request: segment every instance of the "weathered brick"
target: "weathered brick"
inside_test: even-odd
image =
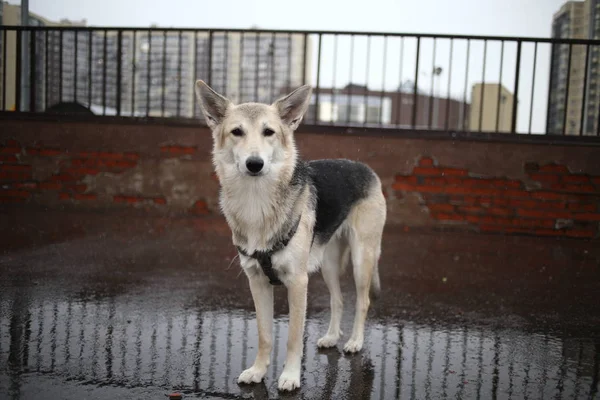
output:
[[[442,168],[442,176],[468,176],[468,171],[464,169],[452,168]]]
[[[458,214],[444,213],[436,213],[431,215],[434,219],[446,221],[463,221],[464,217],[463,216]]]
[[[564,192],[575,193],[592,193],[596,192],[596,188],[590,184],[580,184],[582,185],[574,184],[554,184],[549,187],[553,190]]]
[[[58,182],[42,182],[39,184],[39,188],[42,190],[58,190],[62,189],[62,184]]]
[[[7,189],[0,189],[0,196],[7,197],[12,197],[27,198],[31,196],[31,192],[25,190]]]
[[[21,148],[19,147],[13,146],[15,147],[12,146],[8,147],[0,147],[0,154],[11,154],[13,155],[21,153]]]
[[[564,165],[554,164],[548,164],[539,167],[539,172],[546,173],[560,173],[558,174],[565,173],[569,173],[569,172],[568,168]]]
[[[546,209],[555,209],[557,210],[564,209],[567,203],[556,201],[543,201],[539,200],[517,199],[509,199],[509,205],[513,207],[523,208]]]
[[[392,184],[392,189],[396,190],[409,191],[415,191],[417,186],[411,183],[395,182],[397,183]]]
[[[545,184],[554,184],[559,183],[561,179],[561,175],[551,174],[536,173],[530,175],[530,178],[535,181],[541,182]]]
[[[435,167],[414,167],[413,170],[413,174],[415,175],[428,176],[441,176],[443,171],[439,168]]]
[[[565,233],[566,236],[576,238],[587,238],[591,239],[595,237],[596,233],[593,229],[574,229],[570,230],[567,230]]]
[[[432,204],[428,205],[428,207],[431,213],[444,212],[449,213],[454,212],[455,209],[453,205],[447,204]]]
[[[509,216],[514,214],[514,210],[505,208],[497,207],[491,207],[487,209],[487,212],[492,215],[505,216]]]
[[[0,171],[11,172],[30,172],[32,169],[31,165],[26,165],[6,164],[2,164],[4,165],[0,165]]]
[[[552,219],[561,218],[570,218],[572,213],[565,211],[544,210],[528,209],[517,209],[517,214],[522,217],[543,218],[548,218]]]
[[[134,196],[130,196],[118,195],[113,197],[113,201],[116,203],[121,203],[134,204],[139,202],[143,200],[142,198]]]
[[[600,213],[578,213],[576,214],[572,214],[572,218],[576,220],[585,221],[600,221]]]
[[[166,203],[166,199],[164,198],[154,198],[153,201],[156,204],[161,205],[165,205]]]
[[[25,189],[32,190],[37,188],[38,186],[37,182],[23,182],[15,184],[15,187],[21,189]]]
[[[470,187],[492,187],[494,184],[494,179],[480,178],[469,178],[467,179],[463,179],[461,183],[465,186]]]
[[[590,182],[590,178],[588,176],[584,175],[567,175],[562,177],[562,181],[565,183],[578,184],[583,184],[588,183]]]
[[[426,185],[446,185],[447,183],[446,178],[442,177],[425,177],[423,183]]]
[[[458,206],[458,211],[462,213],[473,214],[483,214],[485,213],[485,209],[481,207],[473,206]]]
[[[17,163],[18,161],[17,157],[14,155],[0,155],[0,163]]]
[[[57,156],[62,154],[62,151],[58,149],[50,148],[41,148],[39,149],[38,150],[38,155],[43,156]]]
[[[97,194],[90,194],[92,193],[86,194],[81,193],[77,193],[73,195],[76,200],[96,200],[97,198]]]
[[[196,152],[196,148],[195,147],[187,146],[164,146],[160,148],[161,153],[170,155],[174,156],[187,155],[191,155],[195,153]]]
[[[419,166],[425,167],[429,167],[434,166],[434,160],[430,157],[422,157],[419,161]]]
[[[600,177],[592,177],[591,180],[594,185],[599,186],[600,186]]]
[[[73,191],[78,193],[82,193],[86,191],[87,190],[87,186],[84,184],[70,184],[72,185],[67,185],[66,184],[65,189]]]
[[[75,176],[90,175],[94,175],[99,174],[100,170],[96,168],[86,168],[83,167],[79,168],[69,168],[65,169],[65,172],[71,174]]]
[[[395,175],[395,181],[400,183],[404,183],[416,185],[418,182],[417,177],[415,176]],[[212,175],[215,180],[218,181],[218,178],[215,172]]]
[[[593,212],[598,211],[598,205],[596,204],[590,204],[572,203],[568,203],[567,209],[574,212]]]
[[[542,200],[568,200],[573,198],[569,195],[565,194],[546,191],[534,191],[536,192],[531,192],[531,197]]]
[[[197,200],[191,210],[194,214],[201,214],[199,215],[209,214],[209,211],[206,202],[202,200]]]
[[[68,200],[72,197],[71,196],[70,194],[65,192],[61,192],[60,194],[59,192],[59,199],[64,200]]]
[[[32,179],[32,175],[30,171],[29,172],[15,171],[0,171],[0,181],[17,181],[30,180]]]
[[[493,200],[493,204],[496,206],[508,206],[512,200],[504,198],[494,198]]]
[[[140,159],[140,155],[138,153],[130,152],[126,152],[125,154],[124,152],[124,157],[127,159],[134,161],[136,161]]]
[[[13,139],[10,139],[6,141],[5,144],[7,147],[19,147],[21,146],[19,142],[17,140]]]
[[[531,193],[527,191],[523,190],[515,189],[506,189],[508,190],[503,190],[499,192],[501,196],[505,197],[520,198],[529,198],[531,195]]]
[[[518,189],[522,187],[522,182],[518,181],[519,180],[499,179],[495,179],[493,183],[497,188],[512,189]]]
[[[62,182],[75,181],[78,179],[72,175],[61,173],[63,174],[54,175],[49,178],[50,181],[55,182]]]

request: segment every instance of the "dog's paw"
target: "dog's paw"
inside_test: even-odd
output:
[[[247,384],[256,383],[260,383],[264,377],[266,373],[266,368],[261,368],[253,366],[253,367],[247,369],[243,371],[240,375],[238,379],[238,383],[243,383]]]
[[[363,344],[363,340],[359,340],[351,338],[351,339],[347,341],[344,347],[344,352],[349,353],[354,353],[359,352],[362,348]]]
[[[330,348],[336,346],[338,340],[340,336],[341,335],[332,335],[328,334],[320,338],[317,342],[317,346],[320,348]]]
[[[284,370],[281,375],[278,382],[278,389],[282,391],[292,391],[300,387],[300,371],[288,371]]]

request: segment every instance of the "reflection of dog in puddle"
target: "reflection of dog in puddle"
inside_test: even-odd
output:
[[[354,324],[351,336],[344,346],[344,352],[353,353],[362,350],[366,317],[371,299],[381,290],[377,264],[381,253],[381,239],[386,217],[386,204],[379,177],[365,164],[347,160],[330,160],[304,161],[299,158],[293,135],[309,106],[311,91],[310,86],[303,86],[270,105],[254,103],[235,105],[214,91],[202,81],[196,81],[196,91],[199,103],[213,136],[213,161],[221,186],[220,206],[232,231],[233,242],[237,247],[242,267],[248,278],[256,310],[258,330],[258,351],[254,364],[239,376],[239,383],[259,383],[264,378],[270,361],[273,321],[273,285],[283,284],[287,288],[290,313],[287,352],[284,368],[278,382],[278,389],[288,391],[299,388],[306,312],[308,275],[320,268],[331,295],[331,318],[328,331],[316,344],[321,348],[334,347],[342,334],[340,327],[343,304],[340,286],[340,275],[348,264],[352,265],[357,294]]]

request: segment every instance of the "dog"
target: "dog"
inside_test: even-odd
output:
[[[289,308],[289,331],[285,364],[278,381],[278,390],[291,391],[300,387],[303,338],[307,304],[307,285],[310,274],[320,269],[331,296],[331,313],[328,331],[316,344],[321,348],[335,347],[342,333],[340,327],[343,305],[339,276],[351,262],[357,294],[355,316],[352,334],[342,349],[349,354],[362,350],[365,321],[371,300],[377,297],[380,290],[378,263],[381,253],[381,242],[386,216],[386,203],[380,179],[372,169],[363,163],[347,160],[325,160],[305,161],[300,158],[295,143],[294,134],[309,106],[312,89],[309,85],[302,86],[271,104],[247,103],[236,105],[212,89],[200,79],[194,84],[199,106],[212,133],[213,142],[212,159],[220,185],[220,207],[232,232],[232,240],[238,251],[241,266],[247,277],[256,312],[258,332],[258,351],[253,365],[239,374],[238,383],[260,383],[265,375],[271,358],[273,322],[273,285],[283,284],[287,288]]]

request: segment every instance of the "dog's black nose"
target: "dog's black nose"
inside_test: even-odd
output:
[[[264,161],[259,157],[255,156],[250,156],[246,161],[246,166],[248,170],[249,171],[254,174],[255,174],[259,173],[262,169],[264,165]]]

